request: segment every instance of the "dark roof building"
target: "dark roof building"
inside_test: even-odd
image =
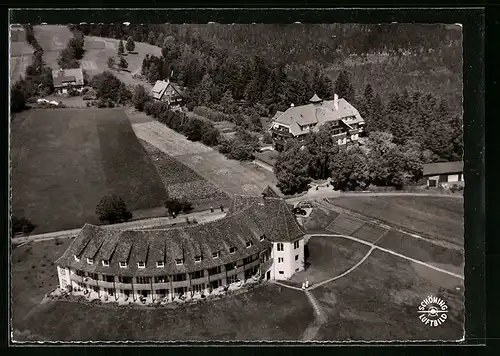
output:
[[[84,84],[83,72],[81,68],[74,69],[60,69],[52,71],[53,83],[55,89],[71,86],[83,86]]]
[[[452,162],[441,162],[426,164],[423,165],[423,173],[424,177],[427,176],[432,176],[446,174],[454,174],[463,173],[463,165],[464,167],[463,161],[456,161]]]

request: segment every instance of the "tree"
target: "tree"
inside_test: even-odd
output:
[[[132,37],[130,36],[129,36],[126,43],[126,50],[129,52],[133,52],[135,48],[135,43]]]
[[[285,146],[285,150],[280,153],[277,158],[274,170],[278,183],[277,185],[283,194],[292,194],[306,190],[311,180],[308,173],[308,166],[310,158],[310,155],[307,149],[302,149],[300,143],[291,143]]]
[[[228,110],[234,103],[234,99],[230,90],[226,90],[224,93],[224,94],[221,99],[220,104],[223,108],[224,112],[228,112]]]
[[[193,208],[191,203],[185,200],[181,200],[176,198],[169,198],[165,201],[164,205],[170,215],[176,215],[180,213],[181,211],[186,213],[192,210]]]
[[[124,57],[120,57],[120,61],[119,65],[121,69],[125,69],[128,68],[128,63],[125,59]]]
[[[23,91],[18,84],[19,82],[11,88],[11,92],[10,101],[11,112],[19,112],[25,109],[26,102],[25,95]]]
[[[191,141],[199,141],[202,139],[203,131],[205,130],[204,123],[200,120],[195,118],[191,118],[185,125],[184,124],[183,131],[187,139]]]
[[[33,231],[36,226],[32,224],[30,220],[23,216],[18,217],[14,215],[13,217],[12,215],[11,225],[12,233],[13,235],[20,232],[25,233],[29,233]]]
[[[149,96],[144,87],[144,86],[140,84],[136,86],[134,93],[133,100],[133,104],[136,110],[141,111],[145,110],[144,109],[145,104],[150,100]]]
[[[124,46],[122,40],[120,40],[119,43],[117,52],[119,56],[122,56],[124,53]]]
[[[354,145],[353,147],[339,150],[335,155],[333,155],[329,161],[329,168],[331,172],[331,177],[330,179],[334,188],[338,190],[354,190],[359,187],[365,187],[368,183],[369,177],[368,166],[368,162],[367,158],[361,149]]]
[[[113,69],[115,65],[115,61],[114,57],[108,57],[107,64],[109,69]]]
[[[220,133],[219,130],[214,127],[210,127],[207,129],[203,130],[202,134],[202,138],[201,140],[203,144],[213,147],[219,144],[220,137]]]
[[[152,45],[155,45],[156,39],[156,37],[153,31],[150,31],[148,37],[147,42]]]
[[[113,195],[103,197],[99,203],[96,208],[96,213],[100,221],[107,221],[111,224],[130,220],[132,218],[132,214],[127,208],[124,200],[120,197]]]
[[[96,91],[96,95],[98,99],[102,99],[106,101],[111,100],[119,104],[124,104],[128,102],[132,98],[132,94],[127,88],[124,83],[117,78],[108,70],[93,77],[90,84]]]
[[[338,94],[339,98],[343,98],[350,103],[354,103],[355,99],[355,93],[354,88],[351,83],[349,73],[346,71],[342,71],[337,78],[335,85],[335,93]]]
[[[212,98],[213,81],[211,77],[208,73],[204,75],[202,80],[199,86],[195,90],[195,97],[196,95],[198,101],[198,105],[206,105],[210,103],[212,99]]]
[[[273,142],[272,135],[268,132],[266,131],[263,136],[263,143],[268,144],[272,144]]]

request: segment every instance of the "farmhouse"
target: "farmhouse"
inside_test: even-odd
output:
[[[364,121],[357,110],[343,98],[339,99],[337,94],[334,95],[334,100],[326,101],[320,98],[316,94],[309,100],[309,104],[298,106],[291,105],[285,112],[278,111],[272,119],[272,124],[269,131],[271,132],[276,150],[282,150],[286,139],[297,137],[303,137],[310,132],[317,132],[322,125],[328,122],[335,126],[334,137],[339,145],[344,145],[357,144],[358,140],[359,134],[363,132]]]
[[[56,262],[60,288],[72,290],[92,290],[100,296],[106,295],[115,299],[142,298],[151,303],[161,297],[172,301],[176,298],[192,297],[196,294],[209,294],[215,289],[223,289],[230,284],[243,282],[248,279],[289,279],[294,273],[304,269],[304,233],[286,202],[267,190],[260,197],[236,196],[232,202],[227,216],[221,219],[193,226],[155,230],[131,231],[108,229],[86,224],[62,256]]]
[[[160,101],[166,102],[173,108],[178,107],[182,104],[184,96],[183,90],[177,85],[173,83],[168,80],[166,81],[162,80],[158,80],[151,91],[150,96],[154,99]]]
[[[69,90],[75,90],[79,92],[83,91],[84,83],[83,72],[81,68],[75,69],[60,69],[52,71],[53,83],[56,94],[67,94]]]
[[[454,162],[442,162],[426,164],[423,165],[423,175],[426,180],[428,187],[442,187],[447,188],[451,185],[464,185],[463,172],[463,161],[456,161]]]

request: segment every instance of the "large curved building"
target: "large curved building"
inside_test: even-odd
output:
[[[140,230],[117,230],[86,224],[65,252],[56,262],[61,289],[76,288],[93,290],[101,296],[107,295],[116,299],[125,297],[144,298],[149,301],[166,297],[171,300],[183,295],[192,296],[196,293],[208,294],[214,289],[251,278],[274,279],[287,279],[304,268],[304,232],[286,202],[278,197],[263,193],[262,197],[235,196],[225,217],[215,221],[179,228]]]

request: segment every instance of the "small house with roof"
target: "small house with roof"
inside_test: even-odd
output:
[[[84,81],[83,72],[81,68],[77,68],[75,69],[61,69],[53,70],[52,73],[53,82],[54,90],[56,94],[67,94],[70,90],[74,90],[81,93],[84,87]]]
[[[463,161],[455,161],[453,162],[439,162],[427,164],[423,164],[423,175],[426,181],[428,187],[441,187],[448,188],[454,185],[460,186],[464,184],[463,169],[464,166]]]
[[[357,110],[343,98],[339,99],[337,94],[334,95],[334,100],[326,101],[315,95],[309,100],[309,104],[298,106],[291,105],[285,112],[278,111],[272,119],[272,123],[269,130],[273,138],[275,148],[279,151],[283,149],[285,141],[290,138],[302,137],[311,132],[317,132],[321,126],[327,123],[334,126],[334,137],[339,145],[344,145],[357,144],[359,136],[363,131],[364,121]]]
[[[173,83],[169,80],[157,80],[149,95],[155,100],[164,102],[168,103],[171,108],[179,107],[183,104],[184,98],[184,91],[177,85]]]

